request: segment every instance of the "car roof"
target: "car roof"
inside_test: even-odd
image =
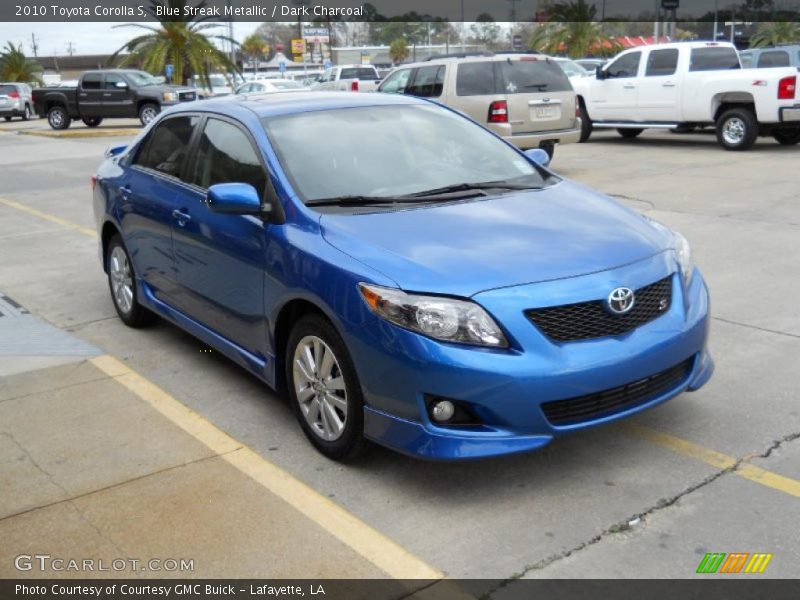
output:
[[[187,103],[179,105],[180,109],[170,111],[173,115],[177,112],[190,112],[200,110],[206,110],[233,116],[238,109],[245,108],[256,114],[259,118],[285,115],[324,110],[376,106],[409,105],[430,105],[428,101],[410,96],[391,94],[339,92],[340,91],[320,92],[298,90],[275,94],[249,94],[204,100],[199,103]]]

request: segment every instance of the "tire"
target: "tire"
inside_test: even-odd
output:
[[[153,103],[145,103],[140,107],[138,115],[139,119],[143,126],[147,126],[160,112],[160,108],[157,104]]]
[[[23,122],[24,121],[28,121],[31,119],[32,113],[30,106],[26,104],[24,110],[22,117]]]
[[[98,117],[87,117],[82,119],[83,122],[87,127],[92,128],[99,126],[102,122],[104,118]]]
[[[618,128],[617,131],[623,138],[632,139],[638,137],[644,130],[640,128]]]
[[[782,131],[776,131],[773,136],[776,141],[782,145],[794,145],[800,143],[800,130],[786,130]]]
[[[57,130],[62,130],[67,129],[70,125],[72,120],[63,106],[53,106],[48,110],[47,115],[48,122],[52,129]]]
[[[548,154],[550,161],[552,161],[554,155],[555,149],[555,142],[547,141],[540,143],[539,148],[543,150]]]
[[[316,449],[330,459],[340,461],[352,459],[364,449],[365,441],[363,434],[363,400],[355,368],[343,341],[331,323],[320,315],[312,314],[301,318],[294,326],[288,340],[285,359],[287,389],[292,408],[305,435]],[[320,373],[320,367],[326,371]]]
[[[5,116],[4,119],[6,122],[10,122],[12,119],[12,117],[10,116]]]
[[[112,301],[119,317],[126,325],[136,328],[142,327],[156,321],[156,315],[145,308],[138,303],[138,295],[135,284],[136,278],[128,252],[118,234],[113,236],[109,242],[106,255],[106,268]]]
[[[754,144],[758,136],[758,122],[753,112],[746,108],[734,108],[724,112],[717,121],[715,126],[718,143],[727,150],[734,151],[742,151],[751,148]]]
[[[579,143],[585,143],[590,137],[593,130],[593,125],[591,120],[582,101],[579,101],[579,115],[581,119],[581,134],[579,139]]]

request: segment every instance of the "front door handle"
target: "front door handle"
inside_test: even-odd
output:
[[[635,89],[635,85],[631,84],[626,84],[622,87],[624,87],[624,89]]]
[[[119,187],[119,190],[125,199],[132,193],[132,189],[129,187],[124,185]]]
[[[663,82],[663,87],[673,88],[677,85],[675,83],[671,82],[665,82],[664,84]]]
[[[183,212],[187,209],[176,209],[172,211],[172,216],[178,221],[178,225],[182,227],[185,226],[186,222],[191,221],[191,216],[187,212]]]

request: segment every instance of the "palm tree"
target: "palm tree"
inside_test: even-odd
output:
[[[256,33],[254,33],[245,38],[241,46],[241,51],[253,61],[254,65],[254,73],[257,74],[258,70],[258,61],[265,55],[269,48],[263,37]]]
[[[206,23],[211,17],[195,18],[184,16],[184,8],[187,0],[150,0],[148,11],[161,24],[157,26],[135,23],[120,25],[114,27],[133,27],[147,30],[149,33],[138,36],[130,40],[112,55],[111,61],[115,61],[123,52],[128,52],[119,59],[119,66],[125,66],[137,62],[141,68],[152,73],[163,73],[167,64],[173,64],[174,81],[181,83],[193,75],[197,75],[204,87],[210,87],[209,72],[215,70],[221,70],[226,73],[238,71],[236,66],[225,53],[215,46],[213,40],[237,43],[225,35],[209,34],[203,32],[222,26],[222,23]],[[194,5],[195,9],[206,8],[206,1],[202,0]],[[177,14],[182,16],[164,16],[168,14]]]
[[[788,22],[764,22],[758,25],[757,31],[750,39],[750,47],[759,47],[789,43],[794,43],[800,40],[800,23]]]
[[[13,82],[21,82],[25,83],[36,82],[41,84],[42,80],[39,75],[43,69],[39,63],[26,57],[23,52],[21,43],[17,48],[9,41],[6,46],[0,53],[0,81]]]
[[[397,38],[391,42],[389,49],[389,54],[394,64],[400,63],[408,57],[408,46],[406,40],[403,38]]]
[[[612,37],[605,34],[599,24],[595,22],[597,10],[594,4],[590,6],[586,4],[585,0],[556,3],[551,9],[549,21],[536,29],[529,42],[531,47],[540,49],[549,54],[566,54],[571,57],[576,58],[593,54],[604,54],[615,53],[621,48],[619,43]]]

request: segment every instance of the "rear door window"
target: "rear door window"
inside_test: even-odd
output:
[[[737,69],[741,68],[737,51],[733,48],[729,47],[710,47],[708,48],[696,48],[691,51],[690,60],[690,71],[708,71]]]
[[[678,58],[679,53],[677,49],[666,49],[662,50],[655,50],[651,51],[648,57],[647,66],[645,76],[649,77],[656,76],[666,76],[674,74],[677,68]]]
[[[641,55],[641,52],[632,52],[621,57],[614,61],[606,70],[608,77],[613,78],[632,78],[637,77]]]
[[[759,56],[757,65],[759,68],[780,67],[790,66],[790,57],[788,51],[778,50],[773,51],[764,51]]]
[[[547,92],[560,92],[572,90],[568,77],[555,61],[543,60],[529,60],[522,59],[497,62],[500,68],[501,87],[496,93],[511,94]]]
[[[134,161],[134,165],[150,169],[175,177],[179,177],[188,152],[189,144],[199,117],[186,115],[169,118],[158,125],[149,136]]]
[[[470,62],[458,64],[456,76],[456,94],[460,96],[493,95],[497,93],[498,86],[496,80],[496,75],[494,65],[495,63],[491,61],[485,61],[481,62]]]
[[[441,96],[443,89],[445,66],[429,66],[417,68],[411,84],[404,93],[420,97],[437,97]]]
[[[238,127],[228,122],[209,117],[199,141],[191,182],[203,188],[220,183],[247,183],[252,185],[262,195],[266,186],[266,175],[254,147],[246,134]]]
[[[102,88],[102,75],[99,73],[88,73],[83,76],[81,82],[81,88],[89,90],[94,89],[98,89],[98,90]]]

